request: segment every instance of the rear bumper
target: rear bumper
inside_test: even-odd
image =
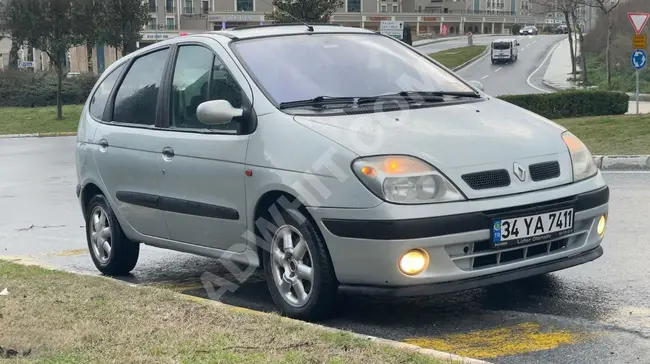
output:
[[[594,260],[603,255],[603,248],[600,246],[589,251],[572,256],[504,272],[462,280],[447,282],[400,287],[390,287],[363,285],[341,285],[338,290],[345,293],[362,294],[378,296],[390,296],[394,297],[405,296],[416,296],[440,294],[468,290],[511,281],[560,270],[583,264]]]

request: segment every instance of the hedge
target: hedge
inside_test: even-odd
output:
[[[56,96],[57,90],[57,77],[55,73],[49,72],[33,72],[25,71],[9,70],[0,72],[0,107],[28,107],[51,106],[56,105],[57,100]],[[84,74],[76,76],[64,78],[62,86],[62,98],[63,104],[80,104],[85,102],[91,90],[97,79],[97,75]]]
[[[619,92],[588,90],[572,90],[545,94],[501,95],[498,98],[523,108],[550,119],[555,119],[573,117],[611,115],[621,115],[626,113],[629,108],[629,96],[625,93]]]

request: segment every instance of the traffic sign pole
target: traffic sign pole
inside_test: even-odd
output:
[[[639,76],[640,72],[646,65],[648,60],[645,50],[647,46],[647,37],[641,34],[648,21],[650,18],[650,13],[628,13],[628,17],[635,31],[636,35],[633,39],[633,44],[634,48],[631,59],[632,65],[636,70],[636,114],[639,115],[639,93],[640,95]]]
[[[636,70],[636,114],[639,115],[639,70]]]

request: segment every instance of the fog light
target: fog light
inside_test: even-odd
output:
[[[606,216],[604,215],[603,214],[600,218],[600,219],[597,226],[597,231],[598,235],[602,236],[604,233],[606,225]]]
[[[415,275],[420,273],[425,270],[429,263],[429,259],[428,255],[424,250],[418,249],[410,250],[403,254],[398,263],[399,268],[404,274],[409,275]]]

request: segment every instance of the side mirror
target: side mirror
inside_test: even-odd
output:
[[[197,108],[197,117],[200,122],[207,125],[222,125],[231,122],[233,118],[243,116],[243,109],[235,108],[226,100],[212,100],[201,103]]]
[[[482,83],[478,81],[469,81],[469,83],[473,85],[475,87],[482,91],[484,91],[484,87]]]
[[[520,46],[520,43],[518,42],[516,42],[516,46]]]

